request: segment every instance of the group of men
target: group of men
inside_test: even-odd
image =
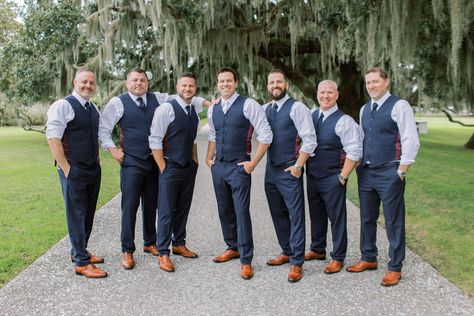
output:
[[[405,253],[404,198],[405,176],[409,166],[415,161],[419,143],[412,110],[408,102],[388,93],[390,81],[384,68],[370,68],[365,75],[366,89],[372,99],[360,109],[360,128],[353,119],[337,108],[338,90],[335,81],[325,80],[319,83],[317,90],[319,109],[311,112],[304,104],[288,96],[288,80],[282,71],[273,69],[268,76],[268,88],[272,101],[262,106],[252,99],[237,93],[238,75],[232,68],[223,67],[217,73],[217,86],[220,96],[213,103],[196,96],[196,77],[189,73],[182,73],[176,82],[177,95],[148,92],[148,77],[142,69],[134,69],[129,72],[125,83],[128,92],[111,99],[101,115],[91,100],[96,85],[94,72],[80,69],[75,76],[73,94],[52,104],[48,112],[47,137],[53,156],[57,163],[65,202],[68,228],[72,247],[71,256],[77,274],[92,278],[106,277],[107,273],[95,265],[105,261],[87,250],[100,185],[99,144],[120,164],[122,223],[122,266],[128,270],[134,268],[136,212],[141,201],[143,221],[143,251],[157,256],[160,269],[171,273],[175,268],[170,256],[170,244],[174,253],[191,259],[199,256],[186,247],[186,225],[191,203],[198,164],[196,138],[199,123],[198,114],[203,106],[208,107],[209,132],[206,164],[210,167],[224,241],[228,248],[212,261],[220,263],[239,258],[241,263],[240,276],[244,279],[252,279],[253,240],[250,207],[251,174],[266,152],[265,191],[278,242],[283,252],[266,263],[272,267],[290,263],[288,282],[298,282],[302,277],[304,260],[326,260],[326,240],[328,219],[331,226],[333,248],[330,261],[323,271],[329,275],[342,270],[347,250],[346,184],[350,173],[357,167],[361,213],[361,261],[345,269],[351,273],[377,269],[376,231],[380,202],[384,205],[385,224],[390,245],[388,268],[381,285],[390,286],[399,283]],[[305,203],[303,181],[304,165],[307,173],[307,192],[311,222],[311,248],[305,255]],[[111,134],[117,124],[120,129],[120,146],[114,143]],[[256,132],[257,147],[252,157],[252,134]]]

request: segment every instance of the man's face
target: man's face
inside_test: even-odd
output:
[[[335,85],[331,83],[323,83],[318,86],[317,95],[318,102],[322,111],[326,111],[333,107],[336,104],[339,94]]]
[[[288,88],[288,83],[285,79],[284,75],[280,73],[271,73],[268,77],[268,81],[267,88],[271,95],[273,99],[277,101],[281,99],[286,95]]]
[[[235,92],[238,85],[238,81],[235,81],[233,74],[234,73],[228,72],[224,72],[217,75],[217,86],[222,98],[226,99],[232,96]]]
[[[381,77],[379,72],[371,72],[365,75],[365,81],[366,89],[371,98],[376,101],[383,97],[388,90],[388,87],[390,82],[389,78],[385,79]]]
[[[94,73],[89,71],[85,71],[78,73],[73,81],[74,87],[74,91],[80,95],[82,97],[87,100],[91,99],[95,92],[96,86],[96,78]]]
[[[148,90],[148,79],[145,73],[131,72],[132,73],[128,74],[127,79],[125,82],[128,92],[129,92],[136,96],[141,96],[145,94]]]
[[[179,79],[177,83],[176,88],[178,94],[182,99],[188,103],[190,103],[192,98],[195,96],[196,92],[196,80],[190,77],[183,77]]]

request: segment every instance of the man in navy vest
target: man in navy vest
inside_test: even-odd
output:
[[[192,104],[192,100],[196,93],[196,77],[190,73],[184,73],[179,76],[176,88],[179,96],[168,103],[164,103],[156,109],[151,126],[151,133],[149,137],[150,148],[160,171],[159,180],[158,211],[157,244],[159,255],[158,259],[160,268],[165,271],[174,272],[174,266],[169,256],[171,240],[173,243],[172,252],[188,258],[198,258],[197,254],[189,250],[185,244],[187,220],[192,200],[195,181],[198,165],[197,146],[195,140],[199,123],[197,112]]]
[[[410,165],[414,163],[419,147],[419,141],[412,109],[407,101],[393,95],[388,92],[390,81],[384,69],[379,66],[368,70],[365,75],[366,90],[372,99],[361,108],[360,117],[361,135],[363,139],[363,155],[361,164],[357,169],[359,189],[361,225],[360,247],[361,253],[361,261],[354,265],[347,268],[349,272],[359,272],[377,269],[377,259],[376,234],[380,203],[382,200],[387,235],[389,242],[389,258],[388,269],[382,281],[382,286],[392,286],[398,284],[401,277],[402,263],[405,257],[405,208],[404,199],[405,177]]]
[[[104,149],[109,151],[113,158],[121,165],[121,187],[122,197],[121,204],[122,212],[121,233],[122,251],[123,255],[121,263],[125,270],[133,269],[135,265],[133,254],[135,250],[135,226],[137,210],[141,199],[144,243],[143,251],[158,256],[159,254],[156,244],[156,221],[158,186],[158,169],[151,152],[148,140],[152,120],[155,110],[160,104],[174,98],[165,93],[154,93],[148,92],[149,80],[144,70],[137,68],[131,70],[128,74],[125,83],[128,92],[111,99],[106,106],[102,115],[99,128],[99,138]],[[117,148],[111,136],[113,129],[117,123],[120,128],[120,148]],[[202,106],[202,97],[198,106]]]
[[[210,129],[206,163],[211,169],[219,214],[224,240],[228,247],[223,254],[213,259],[217,263],[225,262],[240,257],[241,267],[240,276],[247,280],[252,278],[254,273],[251,264],[253,256],[253,245],[252,228],[250,214],[250,201],[251,173],[263,156],[272,140],[272,132],[262,108],[255,100],[239,95],[236,91],[238,84],[237,74],[232,68],[225,67],[218,70],[217,81],[217,86],[221,95],[219,103],[210,107],[208,111],[208,120]],[[254,157],[250,160],[252,134],[255,128],[258,144]]]
[[[337,100],[339,95],[336,82],[329,80],[324,80],[318,84],[317,97],[320,108],[312,113],[312,119],[318,139],[318,145],[312,157],[307,161],[307,187],[311,225],[311,243],[310,250],[305,256],[305,260],[324,260],[326,256],[326,242],[329,218],[331,226],[333,249],[330,255],[332,259],[323,271],[327,274],[332,274],[341,271],[346,256],[347,246],[347,236],[346,185],[348,177],[357,164],[362,154],[359,127],[353,119],[338,109]]]
[[[96,81],[95,74],[88,70],[78,70],[73,81],[74,87],[73,93],[65,98],[54,102],[48,111],[48,117],[46,134],[51,152],[58,165],[58,172],[60,180],[65,204],[67,224],[71,243],[71,259],[75,264],[75,273],[90,278],[100,278],[107,277],[107,273],[96,267],[95,264],[104,262],[103,258],[92,255],[87,249],[89,239],[92,229],[94,216],[100,187],[101,175],[98,152],[98,129],[100,114],[97,108],[90,100],[96,90]]]
[[[310,110],[302,103],[288,96],[287,91],[289,86],[285,75],[281,70],[275,69],[269,73],[267,87],[273,101],[263,106],[273,134],[273,140],[268,150],[265,177],[265,191],[277,237],[282,253],[276,257],[267,261],[269,266],[278,266],[290,262],[291,264],[288,278],[288,282],[298,282],[303,276],[302,266],[304,262],[305,238],[305,224],[304,193],[302,173],[303,166],[316,147],[316,134],[312,123]]]

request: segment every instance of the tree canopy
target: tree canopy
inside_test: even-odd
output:
[[[379,65],[389,70],[392,80],[392,90],[407,98],[414,104],[426,97],[459,106],[474,102],[474,2],[467,0],[362,0],[356,1],[334,0],[239,0],[230,1],[210,0],[104,0],[91,1],[71,0],[54,1],[50,0],[30,1],[26,4],[25,30],[19,38],[3,48],[2,67],[8,70],[3,73],[1,89],[27,103],[39,100],[49,101],[70,92],[73,69],[86,65],[97,71],[101,88],[99,98],[104,101],[122,91],[121,80],[128,69],[139,66],[154,73],[151,83],[152,90],[173,91],[175,78],[180,71],[192,71],[198,75],[201,92],[210,96],[215,93],[215,72],[224,65],[235,67],[241,76],[241,90],[260,100],[266,100],[266,76],[269,70],[275,67],[285,71],[292,84],[292,92],[309,104],[315,103],[315,87],[319,81],[328,78],[339,83],[341,95],[339,103],[344,110],[354,117],[366,98],[362,74],[368,67]]]

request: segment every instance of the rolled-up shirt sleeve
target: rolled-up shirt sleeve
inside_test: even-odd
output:
[[[362,146],[359,126],[357,124],[350,116],[344,114],[338,121],[335,127],[335,133],[340,139],[347,158],[354,161],[358,161],[362,156]]]
[[[207,113],[209,130],[208,141],[216,142],[216,133],[212,117],[214,105],[211,105],[209,108]]]
[[[73,120],[75,115],[72,106],[64,98],[53,103],[48,110],[47,115],[47,121],[46,136],[48,140],[54,138],[58,139],[62,139],[63,135],[68,123]]]
[[[168,128],[170,124],[174,119],[174,111],[172,106],[168,103],[164,103],[155,109],[154,115],[150,129],[149,143],[150,149],[155,150],[163,150],[163,140],[166,134]]]
[[[411,107],[407,101],[402,99],[402,100],[397,101],[392,110],[391,115],[392,119],[396,122],[399,130],[401,146],[401,151],[400,164],[405,165],[414,164],[420,145],[416,124],[413,111]]]
[[[244,104],[243,113],[245,117],[249,120],[255,131],[257,135],[256,140],[263,144],[271,144],[273,137],[272,131],[270,126],[267,120],[266,115],[261,105],[251,98],[247,98]]]
[[[310,156],[314,156],[313,153],[317,145],[316,133],[312,119],[311,112],[304,104],[300,102],[296,102],[292,108],[290,112],[290,118],[292,119],[300,137],[302,140],[303,144],[301,147],[300,152],[304,152],[310,154]]]
[[[112,133],[115,126],[123,115],[124,110],[122,101],[118,97],[114,97],[109,101],[104,109],[100,119],[99,126],[99,131],[98,133],[100,142],[103,149],[106,150],[109,148],[117,147],[112,138]]]

